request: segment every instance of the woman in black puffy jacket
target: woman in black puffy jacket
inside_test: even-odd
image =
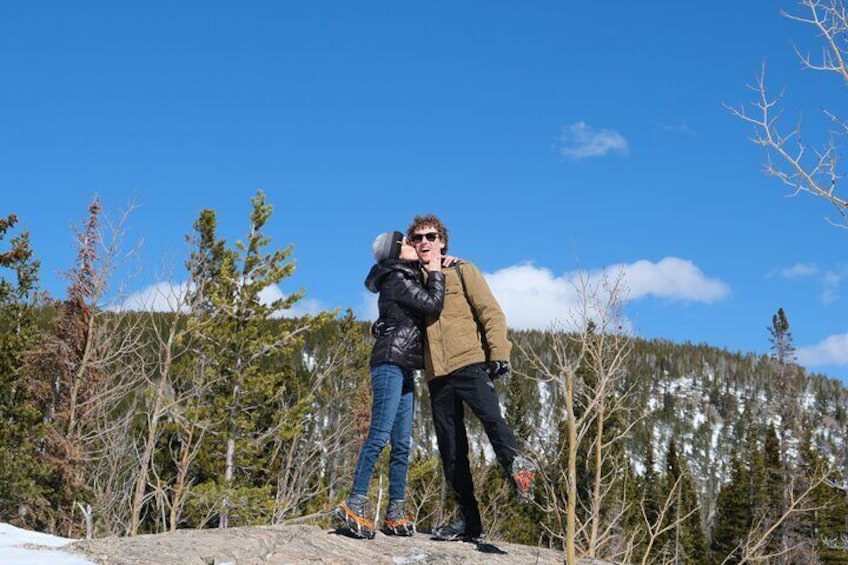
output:
[[[336,526],[358,537],[372,539],[375,532],[374,523],[367,515],[367,491],[376,461],[386,443],[391,442],[389,469],[389,502],[383,522],[384,534],[411,536],[415,526],[406,518],[404,501],[414,402],[414,386],[413,371],[423,369],[424,317],[438,315],[442,308],[445,288],[440,259],[429,262],[426,284],[414,248],[406,242],[400,231],[382,233],[375,239],[372,249],[376,262],[365,281],[366,287],[372,292],[378,293],[379,318],[372,326],[372,335],[376,338],[370,358],[372,399],[371,421],[368,435],[359,453],[351,493],[333,512],[333,520]]]

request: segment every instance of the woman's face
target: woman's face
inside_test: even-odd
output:
[[[407,261],[418,261],[418,256],[414,247],[405,239],[402,244],[399,259]]]

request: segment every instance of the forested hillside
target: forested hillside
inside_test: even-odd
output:
[[[626,440],[626,448],[635,472],[644,473],[648,450],[660,461],[672,439],[693,475],[706,507],[711,510],[719,487],[727,480],[732,456],[745,453],[747,434],[753,429],[773,426],[779,433],[783,416],[789,411],[800,426],[790,429],[790,448],[795,455],[802,440],[801,429],[809,433],[813,447],[840,469],[848,468],[848,390],[841,382],[795,368],[781,375],[781,369],[771,357],[723,350],[703,344],[677,344],[667,341],[634,339],[626,367],[622,387],[630,390],[631,418],[641,418]],[[521,415],[514,418],[529,430],[542,428],[554,418],[550,413],[561,408],[541,401],[551,395],[531,393],[539,384],[523,374],[513,379],[526,381],[504,386],[505,404]],[[513,334],[513,341],[544,343],[545,336],[537,332]],[[513,361],[518,373],[523,365],[520,355]],[[518,388],[526,388],[523,395],[510,394]]]
[[[217,237],[215,213],[206,209],[195,222],[187,268],[191,282],[182,293],[169,296],[172,312],[120,311],[101,307],[111,270],[98,225],[100,210],[95,202],[79,232],[78,258],[64,298],[47,299],[38,291],[38,262],[24,233],[7,240],[0,253],[0,521],[68,537],[113,535],[304,521],[327,526],[327,512],[347,493],[359,445],[367,432],[370,404],[368,363],[371,341],[367,324],[344,312],[292,319],[279,316],[300,299],[299,293],[266,304],[259,292],[291,274],[290,248],[273,252],[261,229],[272,213],[260,191],[254,199],[247,237],[235,246]],[[513,332],[512,374],[496,382],[508,419],[539,472],[534,504],[518,505],[507,480],[496,466],[478,422],[469,415],[475,478],[489,535],[510,541],[563,547],[572,544],[579,555],[630,563],[740,563],[757,559],[790,563],[848,563],[840,538],[848,533],[848,493],[844,472],[848,463],[848,390],[839,382],[806,373],[792,361],[791,337],[781,311],[770,332],[774,355],[763,356],[723,351],[708,346],[641,340],[623,334],[612,317],[590,317],[577,331]],[[450,512],[431,425],[425,383],[418,383],[408,503],[419,530],[430,529]],[[371,499],[376,510],[385,507],[386,480],[374,478]],[[16,217],[0,221],[0,243],[14,229]],[[386,476],[385,453],[374,477]]]

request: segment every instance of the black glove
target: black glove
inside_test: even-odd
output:
[[[486,369],[488,373],[490,378],[494,380],[502,376],[510,374],[511,369],[509,361],[489,361],[486,365]]]

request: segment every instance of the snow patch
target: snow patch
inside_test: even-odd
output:
[[[59,537],[47,534],[25,530],[5,523],[0,523],[0,554],[2,554],[3,563],[13,563],[17,565],[94,565],[94,563],[83,558],[69,553],[47,549],[45,548],[59,548],[78,540]],[[44,549],[35,548],[30,546],[40,546]]]

